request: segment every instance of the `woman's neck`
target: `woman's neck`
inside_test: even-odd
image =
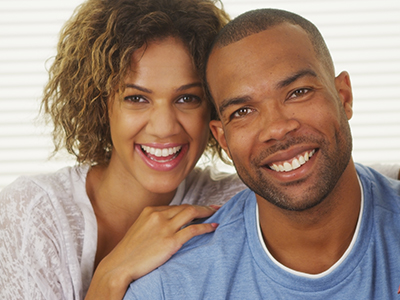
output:
[[[120,174],[113,171],[109,167],[95,166],[90,169],[87,176],[86,185],[86,190],[93,207],[96,216],[98,227],[98,249],[97,249],[95,266],[116,246],[139,216],[145,207],[152,206],[169,205],[175,194],[176,190],[169,193],[163,194],[153,193],[145,189],[136,182]]]

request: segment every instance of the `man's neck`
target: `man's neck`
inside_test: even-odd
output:
[[[349,246],[354,234],[359,216],[361,201],[361,191],[354,165],[350,163],[334,190],[325,200],[314,208],[299,212],[282,210],[257,195],[260,225],[265,243],[269,251],[275,259],[287,267],[297,271],[312,274],[317,274],[325,271],[337,262]]]

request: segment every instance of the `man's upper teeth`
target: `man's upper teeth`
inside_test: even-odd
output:
[[[315,152],[315,148],[314,150],[306,152],[298,157],[294,159],[293,159],[291,163],[287,162],[285,162],[282,164],[273,164],[270,168],[278,172],[288,172],[296,169],[307,162],[313,155]]]
[[[143,146],[141,146],[144,151],[157,157],[166,157],[170,155],[172,155],[179,151],[181,148],[181,146],[168,148],[157,148],[141,145]]]

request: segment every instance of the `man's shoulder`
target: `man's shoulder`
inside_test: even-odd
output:
[[[147,299],[154,298],[161,299],[164,297],[168,299],[186,299],[192,295],[197,295],[199,291],[208,280],[210,276],[215,276],[214,271],[223,269],[227,267],[226,256],[229,252],[230,261],[233,262],[240,258],[246,239],[245,215],[249,207],[255,208],[256,202],[254,193],[249,190],[245,190],[235,196],[223,206],[210,218],[203,222],[214,222],[220,224],[215,232],[194,237],[189,241],[168,261],[157,269],[131,284],[125,299]]]
[[[160,278],[160,272],[158,268],[150,273],[135,281],[131,283],[127,290],[123,300],[146,299],[164,299],[164,294],[162,286],[162,282]]]
[[[400,181],[388,177],[378,172],[372,168],[358,164],[356,164],[356,168],[363,188],[364,197],[371,198],[375,206],[381,207],[394,213],[400,214]]]
[[[232,233],[233,233],[238,229],[235,227],[244,227],[244,211],[246,206],[251,202],[254,204],[256,202],[254,192],[248,189],[246,189],[233,197],[225,204],[211,217],[200,221],[206,223],[215,223],[219,224],[216,231],[208,234],[197,236],[188,241],[177,253],[175,256],[178,256],[194,248],[205,248],[208,244],[216,246],[215,239],[220,242],[228,237]]]

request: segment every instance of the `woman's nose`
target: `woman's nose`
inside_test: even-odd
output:
[[[159,138],[166,138],[178,134],[180,131],[181,126],[180,125],[177,116],[177,111],[173,106],[165,104],[167,105],[158,105],[154,106],[150,113],[149,121],[146,127],[147,133],[151,135],[155,136]]]

